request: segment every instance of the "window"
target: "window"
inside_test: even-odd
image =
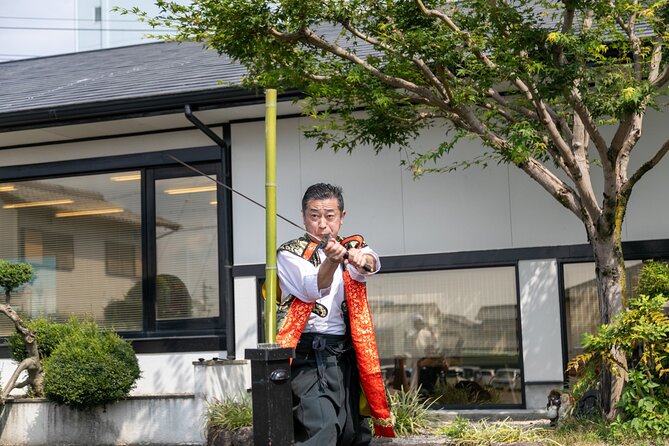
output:
[[[43,264],[52,262],[56,270],[65,271],[70,271],[74,269],[74,240],[72,234],[57,234],[33,229],[26,228],[22,230],[22,245],[21,260],[33,264]]]
[[[371,277],[368,282],[368,295],[374,319],[382,368],[388,386],[398,389],[404,386],[420,388],[425,395],[435,399],[439,406],[522,404],[518,308],[515,267],[495,267],[437,271],[382,274]]]
[[[128,277],[137,279],[141,277],[141,250],[136,246],[129,244],[117,243],[110,241],[105,241],[105,251],[106,273],[113,276]]]
[[[588,333],[594,334],[598,326],[601,325],[600,310],[594,261],[585,263],[575,263],[563,264],[563,271],[567,348],[567,360],[570,361],[582,352],[581,342],[584,334]],[[643,265],[643,261],[625,261],[627,290],[627,298],[633,297],[638,280],[639,273]]]
[[[132,158],[148,166],[141,169],[85,174],[91,162],[80,163],[75,174],[52,175],[44,179],[5,181],[0,184],[0,258],[31,263],[36,273],[36,280],[12,294],[12,306],[26,318],[44,317],[62,321],[73,315],[94,318],[100,325],[112,328],[132,338],[170,337],[169,345],[155,348],[157,341],[149,341],[150,348],[185,349],[191,350],[219,348],[226,324],[221,312],[219,245],[219,211],[217,184],[183,167],[154,167],[159,156],[149,160],[143,155]],[[195,164],[214,179],[220,176],[221,162]],[[11,334],[14,329],[9,321],[0,320],[0,336]],[[174,338],[185,335],[184,347],[175,347]],[[207,339],[196,346],[193,336],[203,335]],[[96,166],[106,168],[107,161],[101,160]],[[56,167],[66,170],[69,164]]]
[[[141,252],[141,204],[140,173],[135,171],[13,182],[0,188],[0,221],[7,230],[1,236],[8,259],[25,261],[34,265],[36,281],[25,288],[13,302],[26,317],[46,317],[56,320],[65,320],[72,314],[95,318],[103,325],[114,326],[115,319],[108,317],[110,308],[115,308],[117,302],[122,301],[137,281],[135,270],[135,252]],[[123,324],[118,328],[141,331],[143,318],[141,305],[122,315]],[[132,251],[132,261],[128,266],[120,256],[120,250],[110,251],[109,246],[124,246]],[[110,268],[119,274],[121,268],[125,274],[109,275]],[[119,181],[118,178],[136,178],[132,181]]]
[[[217,192],[216,184],[208,178],[197,176],[172,176],[167,178],[156,180],[156,226],[156,264],[157,270],[156,289],[157,295],[156,308],[157,320],[215,317],[219,315],[218,283]]]

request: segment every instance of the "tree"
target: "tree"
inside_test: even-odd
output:
[[[624,307],[625,283],[621,230],[632,190],[639,180],[662,160],[669,149],[669,138],[632,172],[629,159],[641,136],[645,115],[650,107],[663,108],[658,99],[667,92],[669,69],[667,48],[669,12],[668,0],[565,0],[559,3],[539,0],[438,2],[430,0],[335,0],[319,2],[288,0],[194,0],[189,6],[158,0],[159,14],[151,18],[136,8],[131,11],[154,26],[177,28],[177,34],[165,39],[197,41],[240,62],[248,69],[245,86],[300,89],[307,96],[305,112],[320,122],[306,132],[317,139],[318,147],[350,150],[367,143],[377,151],[390,146],[408,147],[424,128],[444,126],[443,143],[422,152],[410,152],[405,162],[417,174],[443,172],[467,165],[500,162],[516,165],[584,224],[595,261],[602,323],[606,324]],[[462,137],[478,137],[487,152],[463,164],[448,164],[446,156]],[[625,376],[607,376],[604,382],[603,405],[612,417]],[[602,171],[601,197],[597,195],[592,173],[595,168]],[[613,130],[607,139],[606,126]]]
[[[34,396],[42,396],[44,387],[43,380],[43,371],[41,363],[35,334],[10,305],[11,293],[22,285],[33,280],[34,273],[31,265],[19,262],[9,262],[5,260],[0,260],[0,287],[4,289],[6,302],[0,305],[0,312],[4,314],[13,322],[17,332],[21,337],[27,354],[20,362],[5,386],[0,397],[0,405],[4,403],[13,389],[31,386]],[[22,371],[28,371],[28,376],[24,381],[16,383]]]

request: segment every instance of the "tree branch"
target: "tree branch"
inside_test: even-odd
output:
[[[584,215],[578,195],[575,191],[566,184],[535,159],[531,158],[518,166],[539,184],[552,196],[560,203],[576,215],[580,220],[584,220]]]
[[[659,73],[656,79],[650,83],[655,87],[660,88],[665,86],[669,81],[669,64],[666,64],[662,70]]]
[[[573,88],[567,99],[570,104],[574,109],[582,121],[584,126],[591,138],[603,163],[607,160],[608,147],[606,142],[593,121],[589,112],[582,102],[577,89]]]
[[[648,77],[649,82],[652,84],[660,77],[660,68],[662,60],[663,41],[660,37],[656,35],[653,39],[653,46],[651,59],[649,72]]]
[[[525,107],[515,105],[510,101],[505,98],[496,90],[491,88],[485,94],[499,104],[506,108],[514,111],[522,115],[530,120],[538,120],[538,116],[536,112],[532,110]]]
[[[627,23],[619,16],[615,14],[615,20],[627,35],[632,45],[632,52],[634,71],[636,80],[639,81],[643,78],[642,67],[641,42],[635,31],[636,13],[631,13]],[[636,6],[638,2],[634,0],[634,5]]]
[[[39,363],[36,364],[35,358],[31,357],[28,357],[21,361],[18,365],[4,387],[1,395],[0,396],[0,404],[4,404],[6,400],[11,392],[15,387],[16,382],[21,373],[26,370],[32,369],[39,366]]]
[[[449,103],[452,102],[453,95],[449,88],[444,84],[440,80],[420,57],[414,54],[411,58],[412,62],[416,65],[430,84],[441,94],[445,101]],[[379,47],[390,53],[399,54],[398,51],[386,44],[373,37],[359,31],[351,25],[349,21],[341,22],[342,26],[355,36],[371,44]],[[445,70],[451,79],[455,79],[455,76],[449,70]]]
[[[476,47],[470,36],[466,31],[462,31],[451,19],[450,17],[441,11],[427,8],[424,4],[422,0],[415,0],[420,10],[425,16],[437,18],[443,22],[463,40],[476,56],[490,68],[495,67],[495,64],[482,52]]]
[[[669,140],[664,142],[664,143],[653,157],[637,169],[631,177],[626,182],[621,189],[621,195],[628,199],[634,186],[643,176],[646,173],[657,165],[669,151]]]
[[[415,84],[404,79],[388,75],[355,54],[338,45],[325,40],[308,28],[303,29],[301,33],[283,33],[271,27],[270,32],[275,38],[291,42],[295,42],[295,36],[301,36],[297,39],[304,43],[310,44],[341,58],[349,61],[363,68],[386,84],[396,88],[408,90],[426,98],[434,106],[439,107],[443,107],[443,101],[437,97],[427,88]]]

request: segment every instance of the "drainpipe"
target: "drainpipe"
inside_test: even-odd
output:
[[[226,302],[226,326],[227,330],[226,339],[226,343],[227,359],[235,359],[236,355],[236,338],[235,334],[234,305],[234,299],[231,293],[230,293]],[[193,115],[190,104],[186,104],[184,107],[184,114],[186,118],[214,142],[227,154],[229,154],[230,148],[229,144],[215,133],[201,121]],[[221,179],[224,181],[227,179],[223,178]]]

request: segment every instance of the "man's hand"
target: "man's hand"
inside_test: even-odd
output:
[[[347,252],[346,248],[337,241],[334,237],[330,237],[327,242],[323,249],[328,261],[329,261],[338,265],[344,261],[344,257]]]
[[[361,273],[367,272],[371,272],[375,271],[375,261],[374,257],[368,254],[364,254],[360,249],[352,248],[348,250],[347,258],[344,262],[352,265]]]
[[[324,262],[320,266],[318,272],[318,286],[319,290],[329,287],[332,283],[334,273],[338,268],[340,264],[344,261],[344,257],[347,251],[334,237],[330,237],[323,248],[326,258]]]

